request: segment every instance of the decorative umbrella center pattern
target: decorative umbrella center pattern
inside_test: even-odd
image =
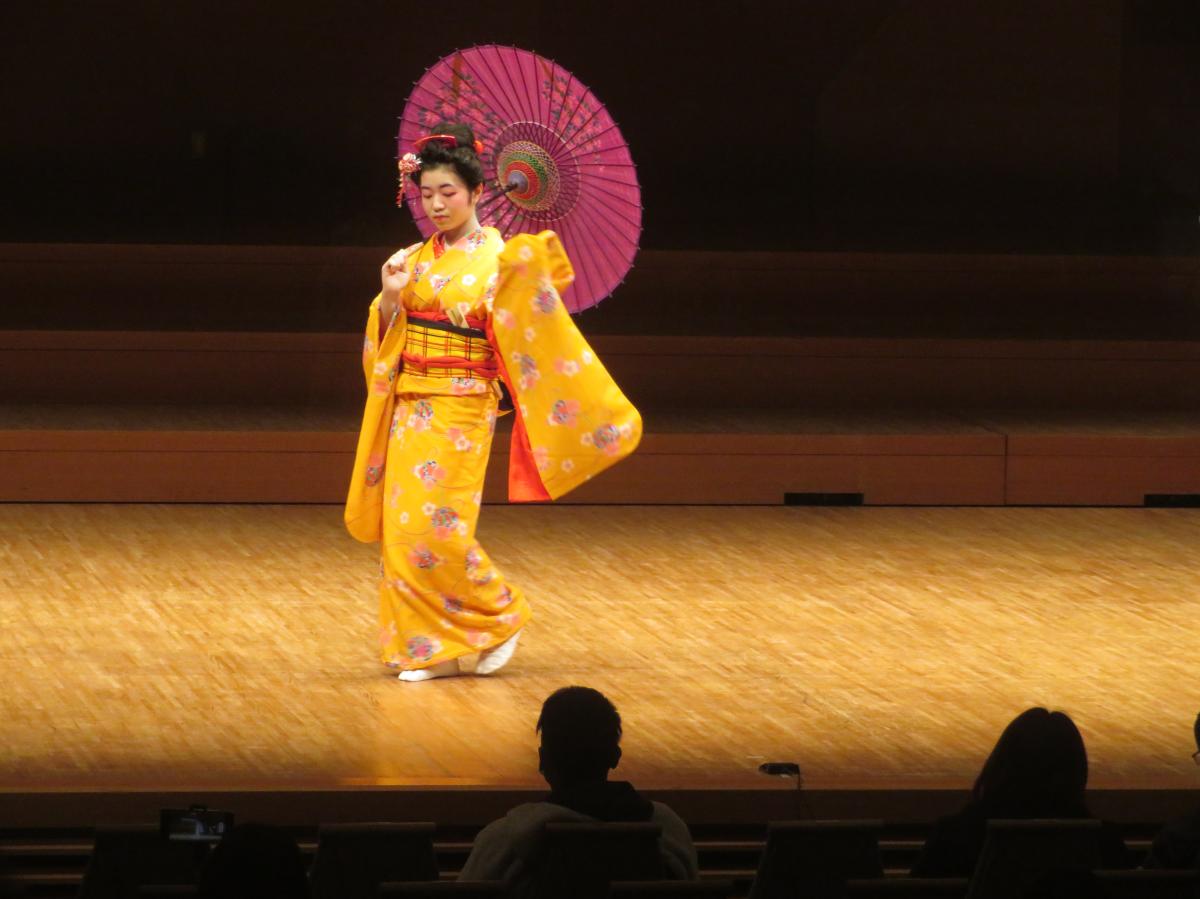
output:
[[[578,198],[578,167],[569,163],[561,168],[544,146],[562,142],[552,134],[542,135],[543,141],[537,142],[521,138],[520,132],[544,128],[533,123],[520,123],[505,132],[497,142],[497,173],[510,201],[545,223],[564,217],[571,212]]]
[[[529,211],[543,211],[552,207],[558,194],[558,170],[552,158],[536,144],[518,141],[503,147],[498,153],[498,167],[501,182],[507,185],[506,191],[512,200]]]
[[[399,156],[412,151],[413,143],[443,120],[468,124],[483,145],[481,157],[487,181],[477,210],[481,223],[496,226],[505,237],[552,228],[560,237],[577,273],[575,283],[563,293],[564,304],[575,313],[606,298],[628,273],[638,248],[642,209],[634,165],[616,123],[591,92],[560,65],[530,52],[512,47],[486,45],[461,50],[436,62],[417,82],[401,116],[398,144]],[[414,190],[407,200],[420,231],[427,236],[434,231]]]

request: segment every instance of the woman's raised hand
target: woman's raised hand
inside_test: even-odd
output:
[[[381,271],[382,292],[386,295],[397,296],[402,289],[407,285],[410,276],[405,267],[406,258],[411,248],[407,248],[394,253],[384,264]]]

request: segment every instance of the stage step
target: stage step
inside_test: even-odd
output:
[[[637,504],[780,504],[786,502],[860,502],[867,505],[1143,505],[1148,494],[1187,497],[1200,494],[1200,419],[1182,412],[1051,415],[1046,413],[857,411],[837,415],[816,411],[647,409],[643,443],[632,457],[564,498],[563,502]],[[0,406],[0,502],[217,502],[338,503],[344,499],[357,433],[357,412],[320,407],[210,406],[10,406]],[[489,469],[485,502],[506,502],[509,433],[507,419],[501,420]]]
[[[580,503],[703,503],[780,504],[786,494],[862,494],[864,502],[891,504],[997,504],[1003,502],[1004,436],[953,415],[930,413],[829,414],[754,410],[655,411],[645,410],[645,436],[635,455],[564,499]],[[34,502],[270,502],[335,503],[344,500],[357,433],[356,414],[325,409],[262,407],[212,407],[0,406],[0,500]],[[485,502],[506,501],[509,431],[502,418],[489,469]]]
[[[702,407],[780,410],[909,410],[984,409],[1101,410],[1120,409],[1192,411],[1200,408],[1200,341],[927,339],[593,335],[585,330],[593,347],[629,398],[640,408],[669,410]],[[0,403],[205,406],[214,404],[312,406],[358,411],[365,395],[361,361],[362,334],[358,333],[281,333],[81,331],[0,331]]]
[[[1103,415],[1072,413],[993,413],[980,415],[979,424],[1007,435],[1006,500],[1009,505],[1092,505],[1141,506],[1149,494],[1183,497],[1200,495],[1200,412],[1159,414],[1116,410]]]
[[[1150,494],[1183,506],[1200,501],[1200,341],[1169,341],[822,338],[609,335],[594,338],[594,346],[645,418],[646,436],[635,456],[565,498],[576,503],[778,503],[1142,505]],[[344,498],[364,390],[359,357],[360,337],[350,333],[80,332],[0,331],[0,413],[0,501],[339,503]],[[505,501],[508,436],[502,432],[495,443],[485,502]]]

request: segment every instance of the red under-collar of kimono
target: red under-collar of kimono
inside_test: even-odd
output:
[[[432,238],[433,251],[435,260],[440,258],[447,250],[445,243],[445,235],[441,232],[437,232]],[[468,233],[463,239],[469,247],[474,240],[481,244],[485,241],[486,235],[482,226]]]

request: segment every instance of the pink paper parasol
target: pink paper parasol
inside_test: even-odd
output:
[[[478,208],[481,223],[496,226],[505,237],[548,229],[557,232],[576,270],[576,280],[562,298],[572,313],[591,307],[612,293],[629,271],[638,248],[642,208],[634,164],[616,123],[587,87],[555,62],[516,47],[485,45],[457,51],[435,63],[416,83],[401,117],[398,139],[398,157],[413,151],[413,143],[442,119],[470,125],[481,145],[486,187]],[[420,231],[427,237],[436,229],[423,212],[418,194],[411,189],[406,200]]]

